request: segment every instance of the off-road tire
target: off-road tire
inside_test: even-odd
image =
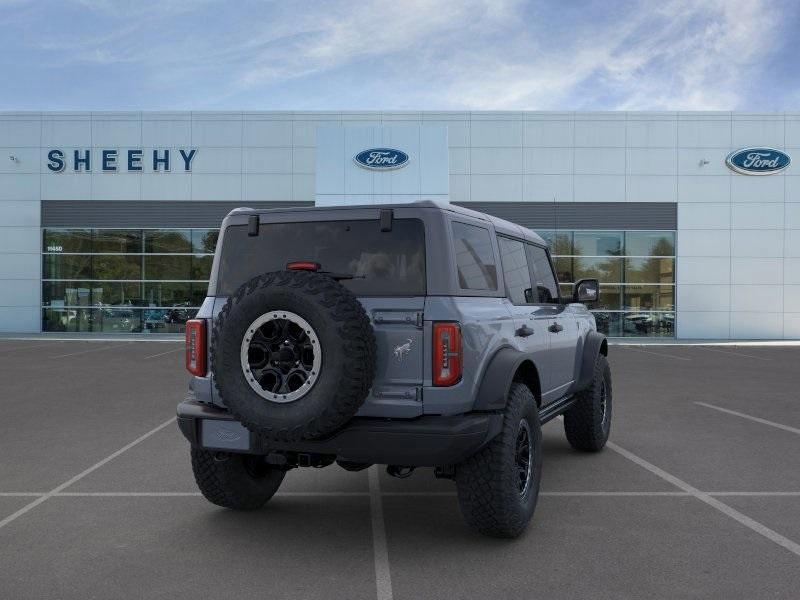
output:
[[[485,535],[503,538],[514,538],[522,533],[533,515],[538,499],[541,471],[541,431],[535,398],[528,387],[520,383],[512,383],[504,415],[502,431],[486,446],[471,457],[456,466],[455,477],[460,508],[464,518],[470,527]],[[532,453],[532,465],[529,486],[524,495],[519,492],[515,462],[517,438],[523,419],[528,423]]]
[[[376,347],[374,333],[367,314],[358,300],[351,292],[327,275],[304,271],[278,271],[264,274],[245,283],[230,297],[217,318],[212,334],[211,370],[221,397],[230,412],[246,427],[266,440],[291,441],[320,438],[333,432],[355,415],[369,392],[375,375]],[[272,402],[257,394],[246,380],[242,369],[240,352],[244,334],[253,321],[263,314],[281,309],[298,314],[312,326],[319,338],[322,355],[322,364],[317,380],[305,395],[294,401],[282,403]]]
[[[222,507],[239,510],[253,510],[261,508],[277,491],[286,473],[265,463],[262,457],[251,455],[216,452],[194,447],[191,450],[192,468],[196,482],[203,496],[212,503]]]
[[[604,355],[598,354],[594,367],[592,382],[588,388],[580,393],[577,401],[564,415],[564,428],[567,439],[572,447],[580,451],[597,452],[605,446],[610,434],[612,411],[612,388],[610,367]],[[605,401],[605,411],[603,406]]]

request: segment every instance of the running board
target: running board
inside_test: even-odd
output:
[[[539,418],[540,424],[544,424],[568,410],[577,400],[576,395],[569,395],[547,405],[539,411]]]

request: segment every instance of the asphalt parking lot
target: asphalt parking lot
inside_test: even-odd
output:
[[[214,507],[198,495],[190,470],[187,445],[173,421],[175,405],[186,393],[181,342],[65,341],[43,340],[0,340],[0,407],[0,598],[318,598],[322,599],[519,598],[797,598],[800,587],[800,399],[797,388],[800,347],[612,346],[610,356],[615,384],[612,444],[597,455],[581,455],[567,446],[559,420],[544,426],[544,475],[537,513],[526,534],[514,542],[488,539],[469,532],[462,523],[452,485],[423,470],[401,482],[376,469],[351,474],[335,467],[290,471],[278,495],[261,512],[237,513]]]

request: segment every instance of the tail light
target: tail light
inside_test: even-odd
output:
[[[185,330],[186,348],[186,368],[191,374],[202,377],[206,375],[206,321],[202,319],[193,319],[187,321]]]
[[[287,263],[286,268],[288,270],[295,270],[318,271],[321,269],[321,265],[319,263],[311,261],[295,261]]]
[[[461,378],[463,365],[462,354],[462,340],[460,326],[457,322],[438,322],[433,324],[433,385],[438,386],[451,386],[459,382]]]

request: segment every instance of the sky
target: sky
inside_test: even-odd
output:
[[[506,0],[240,1],[0,0],[0,110],[734,110],[763,111],[800,110],[800,3],[794,0],[528,1]]]

